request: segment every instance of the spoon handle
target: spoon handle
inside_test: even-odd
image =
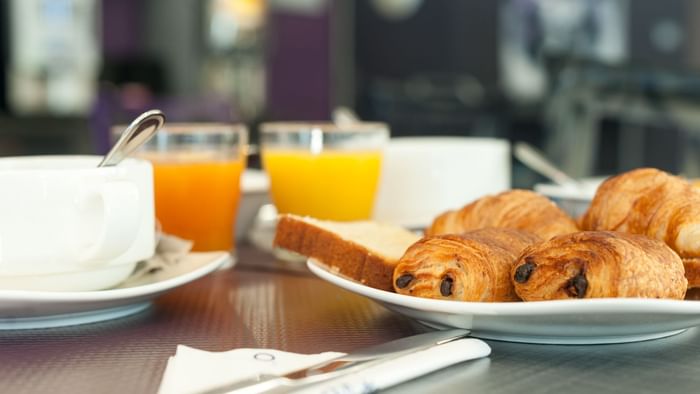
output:
[[[515,157],[531,169],[560,185],[568,185],[577,184],[576,180],[558,168],[547,159],[545,157],[543,153],[542,153],[532,146],[523,142],[516,142],[514,146],[514,153]]]
[[[159,110],[150,110],[137,117],[122,133],[119,139],[98,165],[100,167],[115,166],[139,147],[148,141],[163,125],[165,121],[165,115]]]

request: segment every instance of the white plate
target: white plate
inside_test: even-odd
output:
[[[189,253],[186,258],[187,263],[133,280],[128,279],[118,288],[97,291],[63,292],[9,290],[0,290],[0,329],[22,329],[55,327],[96,322],[125,316],[142,311],[150,305],[150,301],[159,295],[199,278],[230,262],[231,258],[227,252],[209,252],[205,253]]]
[[[608,178],[606,177],[581,178],[578,184],[573,184],[562,185],[550,183],[539,183],[534,186],[534,190],[549,197],[564,200],[578,200],[590,202],[593,198],[600,184]]]
[[[659,338],[673,335],[700,324],[700,301],[690,301],[622,298],[528,302],[487,303],[438,300],[407,296],[372,288],[338,275],[316,261],[309,259],[306,264],[312,272],[321,278],[344,289],[365,296],[382,304],[389,309],[418,320],[435,328],[461,328],[470,329],[475,337],[517,342],[559,344],[594,344],[632,342]]]

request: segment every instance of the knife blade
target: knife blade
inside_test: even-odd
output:
[[[463,362],[489,356],[491,352],[490,347],[483,341],[472,338],[461,338],[452,341],[434,346],[408,354],[404,354],[386,359],[378,359],[352,368],[339,370],[334,378],[316,382],[311,378],[287,381],[287,385],[265,392],[265,394],[307,394],[330,393],[357,394],[373,393]]]
[[[330,379],[333,372],[341,369],[350,368],[363,363],[383,358],[389,358],[411,353],[429,348],[433,346],[446,343],[467,336],[470,331],[463,329],[450,329],[452,330],[433,331],[402,338],[388,342],[364,348],[342,356],[308,367],[301,368],[282,375],[259,375],[248,379],[240,380],[208,390],[205,394],[215,394],[226,393],[245,388],[247,392],[256,392],[254,385],[259,387],[261,393],[270,389],[265,383],[278,379],[300,379],[311,376],[318,376],[319,381],[323,380],[322,375],[328,374]]]

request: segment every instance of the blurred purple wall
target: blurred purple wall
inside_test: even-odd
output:
[[[268,16],[267,69],[267,97],[268,117],[273,120],[324,120],[329,118],[331,94],[330,87],[330,14],[327,6],[319,15],[300,14],[271,10]]]
[[[144,13],[142,0],[102,0],[102,19],[103,53],[108,58],[118,58],[139,53],[141,39],[143,31],[143,17]]]

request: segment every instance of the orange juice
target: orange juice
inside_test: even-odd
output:
[[[240,195],[240,176],[245,167],[245,162],[243,158],[232,160],[216,160],[204,161],[175,161],[153,160],[154,171],[155,201],[156,216],[162,227],[163,232],[194,241],[193,251],[218,250],[230,250],[234,248],[234,226]]]
[[[271,180],[271,196],[280,213],[292,213],[330,220],[357,220],[371,218],[380,172],[382,155],[380,151],[353,151],[327,150],[317,153],[301,150],[271,148],[263,150],[263,164]]]

